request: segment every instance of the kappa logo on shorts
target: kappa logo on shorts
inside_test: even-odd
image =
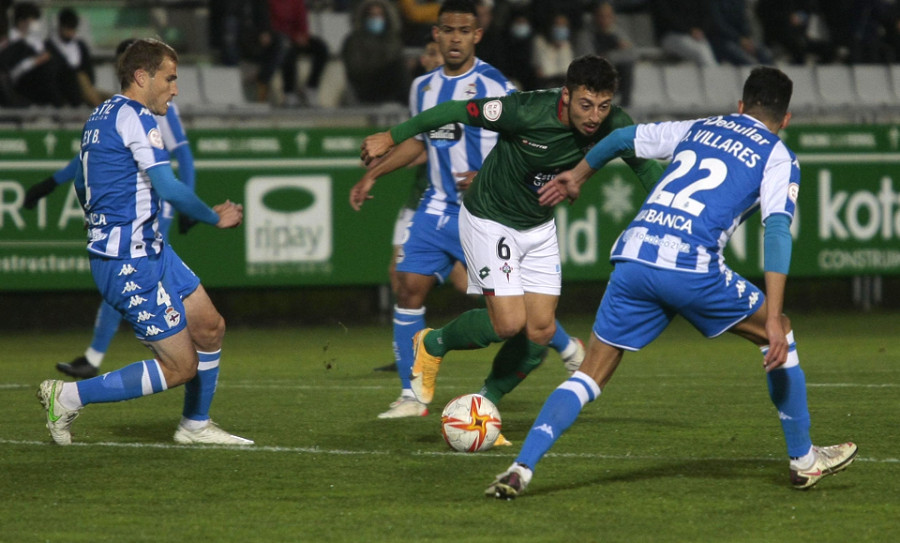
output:
[[[130,297],[128,308],[131,308],[139,305],[147,301],[147,299],[139,295],[135,295]]]
[[[489,276],[490,272],[490,271],[489,267],[485,266],[478,271],[479,276],[482,280]]]
[[[137,270],[130,264],[124,264],[118,274],[118,276],[125,276],[130,275],[136,272]]]
[[[156,316],[154,315],[156,314],[149,313],[148,311],[144,310],[139,313],[137,318],[137,322],[144,322]]]
[[[738,298],[742,298],[743,294],[744,293],[746,289],[746,285],[745,281],[741,280],[743,281],[738,281],[736,284],[736,288],[738,292]]]
[[[154,325],[151,325],[146,328],[145,335],[149,337],[157,335],[163,332],[163,330]]]
[[[759,293],[755,291],[749,296],[749,306],[747,307],[751,308],[755,306],[759,297]]]
[[[124,294],[135,291],[136,290],[140,290],[141,287],[133,281],[128,281],[123,288],[122,293],[123,294]]]

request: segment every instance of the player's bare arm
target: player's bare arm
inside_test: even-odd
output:
[[[371,135],[365,138],[361,146],[361,159],[366,165],[373,159],[384,155],[393,147],[395,143],[389,131],[385,131]]]
[[[789,330],[785,330],[783,324],[783,302],[787,275],[781,273],[767,271],[765,274],[767,315],[765,328],[769,343],[769,349],[764,358],[764,365],[767,372],[777,368],[786,362],[789,349],[786,335]]]
[[[597,171],[588,165],[587,161],[583,159],[573,169],[562,172],[538,190],[539,198],[539,203],[544,206],[553,206],[565,200],[573,203],[580,195],[581,186]]]
[[[459,191],[465,191],[470,187],[474,180],[478,172],[476,171],[467,171],[465,172],[454,172],[453,174],[457,179],[456,186]]]
[[[423,154],[425,144],[420,141],[412,138],[404,141],[391,149],[387,154],[380,158],[370,158],[369,168],[362,178],[354,186],[350,192],[350,206],[358,212],[365,201],[374,198],[369,193],[377,179],[402,167],[412,164]]]

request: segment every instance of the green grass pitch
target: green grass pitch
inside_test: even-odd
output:
[[[59,376],[52,365],[81,353],[90,331],[0,333],[0,542],[278,541],[353,542],[434,541],[472,542],[521,541],[803,542],[900,541],[900,367],[899,314],[793,315],[801,362],[806,372],[814,442],[825,445],[853,439],[861,446],[858,459],[849,469],[802,493],[790,488],[780,425],[768,397],[760,356],[752,345],[732,336],[708,341],[680,320],[641,353],[629,353],[610,384],[542,461],[526,494],[511,503],[484,498],[483,490],[514,458],[545,397],[567,377],[556,353],[499,404],[511,447],[471,455],[449,451],[439,435],[439,411],[454,395],[478,391],[495,349],[450,353],[443,366],[430,416],[414,419],[376,420],[398,393],[397,376],[371,370],[392,360],[390,327],[325,324],[315,328],[229,329],[213,416],[227,430],[256,440],[257,446],[246,450],[176,446],[171,440],[181,410],[181,389],[120,404],[89,405],[73,426],[74,447],[52,446],[34,392],[41,379]],[[116,338],[104,366],[109,370],[149,355],[124,329]],[[562,318],[571,334],[588,336],[591,316]]]

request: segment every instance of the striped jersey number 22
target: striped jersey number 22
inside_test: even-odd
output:
[[[699,162],[698,169],[708,171],[707,175],[693,182],[676,193],[665,190],[666,186],[672,182],[683,177],[692,170],[697,162],[697,156],[695,152],[690,150],[683,150],[673,158],[673,162],[679,165],[659,182],[648,199],[648,203],[668,206],[688,213],[698,217],[706,205],[690,197],[698,191],[715,189],[724,182],[728,171],[725,163],[718,158],[704,158]]]

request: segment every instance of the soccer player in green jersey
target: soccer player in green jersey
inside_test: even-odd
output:
[[[561,288],[561,267],[553,209],[540,205],[537,191],[557,174],[576,165],[595,143],[616,128],[634,124],[626,112],[612,103],[617,86],[617,72],[608,61],[593,54],[576,59],[569,65],[564,88],[518,93],[503,97],[443,102],[386,131],[367,137],[362,146],[362,159],[367,162],[388,152],[396,143],[454,121],[499,132],[498,142],[488,155],[465,197],[459,218],[459,229],[468,271],[468,293],[485,295],[487,308],[467,311],[440,329],[425,329],[414,336],[415,360],[412,373],[412,388],[420,402],[431,403],[441,359],[450,350],[481,348],[508,339],[495,357],[492,373],[481,392],[495,403],[541,363],[555,328],[555,311]],[[663,172],[658,163],[633,157],[622,155],[646,189],[652,186]]]

